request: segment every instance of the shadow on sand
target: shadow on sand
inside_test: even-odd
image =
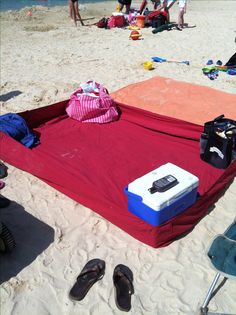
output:
[[[194,25],[189,25],[188,23],[184,23],[183,25],[183,29],[188,29],[186,28],[192,29],[190,28],[195,28],[198,26]],[[175,22],[171,23],[174,25],[172,26],[176,28],[178,25],[179,24]]]
[[[16,242],[16,246],[11,253],[3,254],[5,253],[0,253],[0,284],[15,276],[28,265],[34,261],[38,255],[42,253],[54,240],[54,232],[53,228],[39,220],[30,214],[26,212],[22,206],[13,201],[12,201],[9,207],[0,209],[0,221],[4,223],[11,232]]]

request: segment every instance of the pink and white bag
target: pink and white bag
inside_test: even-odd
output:
[[[74,92],[70,97],[70,99],[66,108],[66,112],[70,117],[82,122],[102,123],[106,123],[114,121],[118,119],[118,112],[115,103],[106,90],[103,86],[96,82],[92,81],[88,81],[88,82],[81,84],[79,89]]]

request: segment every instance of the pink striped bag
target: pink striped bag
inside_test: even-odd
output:
[[[106,123],[114,121],[118,119],[118,112],[115,104],[113,100],[109,95],[106,89],[101,85],[93,81],[89,81],[81,85],[80,88],[73,93],[70,97],[66,110],[68,116],[82,122],[102,123]]]

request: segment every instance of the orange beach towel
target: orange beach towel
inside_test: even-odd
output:
[[[130,105],[160,114],[177,118],[197,124],[202,125],[207,121],[209,121],[222,114],[226,117],[236,120],[236,94],[232,94],[216,90],[212,88],[202,86],[178,81],[169,78],[157,77],[153,77],[153,78],[124,87],[111,94],[111,95],[115,101]]]

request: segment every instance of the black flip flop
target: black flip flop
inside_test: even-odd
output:
[[[98,259],[93,259],[89,261],[88,261],[77,278],[76,282],[70,291],[69,295],[71,299],[75,300],[80,301],[84,298],[89,290],[98,280],[102,279],[105,273],[105,261]]]
[[[117,306],[120,310],[128,312],[131,308],[131,295],[134,294],[133,279],[133,273],[127,266],[120,264],[115,267],[113,275],[113,281],[115,288],[115,301]]]

